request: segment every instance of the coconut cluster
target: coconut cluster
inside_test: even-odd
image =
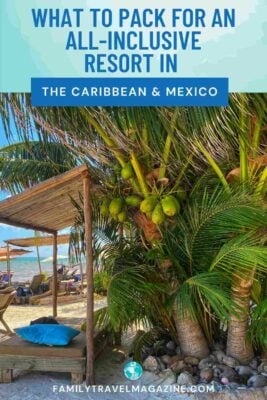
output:
[[[127,212],[129,208],[137,208],[149,218],[157,225],[161,224],[168,218],[176,216],[180,211],[181,206],[180,205],[181,200],[178,199],[178,196],[170,195],[166,195],[161,198],[156,195],[150,195],[143,199],[137,195],[130,195],[124,198],[122,197],[118,197],[111,199],[105,198],[101,204],[100,211],[103,216],[111,216],[115,220],[119,222],[123,222],[127,220]]]

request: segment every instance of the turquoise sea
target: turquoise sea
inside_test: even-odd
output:
[[[13,273],[12,282],[22,281],[27,281],[32,279],[33,275],[38,274],[39,272],[38,262],[37,257],[19,257],[11,261],[11,270]],[[42,268],[42,272],[46,272],[50,276],[52,272],[52,262],[48,262],[42,263],[41,261]],[[0,271],[6,271],[6,262],[0,262]],[[68,259],[64,260],[64,265],[68,265]]]

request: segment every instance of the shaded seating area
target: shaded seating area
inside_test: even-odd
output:
[[[58,292],[65,292],[82,293],[84,285],[84,275],[82,266],[82,262],[76,265],[66,266],[63,264],[57,264],[57,272]],[[42,235],[33,237],[10,239],[4,241],[8,246],[14,246],[24,248],[35,247],[37,248],[45,246],[53,246],[54,240],[53,235]],[[20,292],[17,296],[21,298],[23,304],[23,298],[31,296],[38,296],[47,291],[47,295],[51,295],[52,281],[52,276],[48,276],[46,282],[38,282],[38,276],[42,275],[41,263],[39,259],[39,268],[40,274],[34,277],[37,285],[36,288],[30,287],[30,291],[20,289],[19,287]],[[61,234],[57,236],[57,245],[69,244],[70,239],[70,234]],[[47,261],[53,262],[53,257],[48,257]]]
[[[5,334],[9,334],[13,332],[12,331],[4,319],[4,315],[9,305],[10,305],[14,298],[16,294],[16,290],[12,287],[8,287],[0,291],[0,323],[4,326],[5,330],[4,330],[0,328],[0,332]]]
[[[0,202],[0,223],[6,224],[47,233],[53,236],[53,281],[52,285],[53,305],[53,316],[57,318],[57,294],[58,290],[57,271],[57,255],[58,231],[68,227],[74,223],[77,211],[73,205],[73,200],[84,209],[85,225],[86,263],[87,298],[86,337],[86,384],[94,384],[94,333],[93,310],[94,305],[93,288],[93,261],[92,238],[91,207],[91,192],[97,189],[91,182],[87,165],[81,165],[81,166],[39,184],[19,194]],[[6,354],[3,362],[1,358],[0,370],[11,369],[8,363],[8,356],[13,356],[10,354]],[[24,365],[24,369],[28,369],[32,364],[25,361]],[[16,361],[13,357],[12,368],[18,368]],[[81,192],[83,196],[83,204],[81,204]],[[54,360],[49,362],[53,364]]]

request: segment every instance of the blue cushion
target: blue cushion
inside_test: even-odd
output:
[[[53,346],[67,346],[73,338],[77,336],[81,332],[65,325],[55,324],[36,324],[34,325],[28,326],[16,329],[16,333],[24,339],[30,342],[38,344]]]

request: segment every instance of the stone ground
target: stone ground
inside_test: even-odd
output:
[[[143,400],[166,399],[170,400],[177,399],[181,400],[190,399],[190,396],[165,393],[142,393],[138,394],[134,393],[86,393],[85,388],[81,387],[84,392],[73,393],[59,392],[53,393],[53,385],[70,385],[70,375],[62,373],[19,371],[15,371],[15,381],[11,384],[0,384],[0,400],[37,400],[64,399],[77,400],[81,399],[98,400],[131,400],[138,399]],[[131,383],[123,376],[123,365],[125,361],[116,355],[118,353],[113,349],[107,348],[98,359],[96,363],[96,380],[98,385],[128,385]],[[22,306],[12,306],[8,308],[4,318],[12,329],[29,324],[33,320],[42,316],[50,316],[52,313],[51,305],[35,306],[24,305]],[[81,301],[70,304],[62,304],[58,305],[58,314],[64,323],[69,325],[80,326],[85,317],[86,311],[86,304],[84,298]],[[155,375],[146,372],[138,383],[146,385],[152,384],[157,386],[160,382]],[[99,309],[105,305],[105,299],[99,299],[95,301],[95,309]],[[131,340],[131,332],[128,333],[123,349],[125,349]]]

